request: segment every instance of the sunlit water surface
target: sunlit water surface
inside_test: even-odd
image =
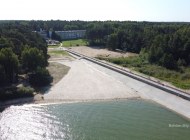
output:
[[[0,115],[0,140],[28,140],[32,139],[39,140],[58,139],[73,140],[123,140],[127,139],[132,140],[189,140],[190,136],[190,121],[189,121],[157,104],[148,101],[140,100],[124,100],[120,101],[94,102],[77,103],[73,103],[48,105],[34,105],[12,106],[3,111]]]

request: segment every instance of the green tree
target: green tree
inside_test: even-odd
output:
[[[29,81],[31,85],[36,86],[44,86],[49,85],[52,81],[53,80],[49,73],[47,69],[39,67],[35,70],[35,73],[30,74],[29,77]]]
[[[0,37],[0,50],[2,48],[6,48],[11,47],[14,45],[10,43],[8,39],[2,37],[1,39]]]
[[[118,40],[117,35],[116,34],[112,34],[108,37],[107,46],[108,48],[112,50],[115,50],[117,48],[118,42],[117,44]]]
[[[43,52],[36,48],[25,48],[25,49],[22,53],[21,60],[22,58],[23,69],[24,67],[27,71],[31,72],[36,70],[38,66],[39,67],[44,67],[46,66],[46,62],[45,58],[43,54]]]
[[[164,54],[162,58],[161,57],[161,62],[162,66],[163,66],[168,69],[177,69],[177,62],[176,62],[171,54]]]
[[[18,69],[19,63],[17,55],[14,54],[11,48],[4,48],[0,50],[0,59],[1,71],[0,73],[5,73],[5,77],[6,77],[8,83],[11,83],[17,80],[16,78],[18,73]]]

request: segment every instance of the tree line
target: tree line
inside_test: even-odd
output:
[[[138,22],[101,22],[99,23],[92,23],[87,26],[87,30],[86,37],[91,45],[101,45],[106,47],[112,50],[120,49],[121,50],[130,52],[139,53],[144,56],[145,59],[151,63],[155,64],[171,69],[177,70],[181,66],[190,66],[190,23],[160,23]]]
[[[19,22],[8,22],[4,23],[1,23],[0,26],[0,86],[5,86],[13,84],[18,82],[18,75],[21,74],[27,74],[29,77],[31,84],[35,84],[35,82],[31,80],[31,77],[40,73],[43,75],[45,72],[47,76],[49,74],[48,73],[45,68],[48,64],[47,59],[48,59],[47,50],[47,46],[46,42],[40,35],[35,32],[32,32],[32,31],[31,27],[26,24],[22,24]]]
[[[42,21],[36,21],[0,21],[5,24],[6,22],[11,23],[18,25],[27,25],[30,30],[35,30],[39,31],[40,29],[56,31],[61,30],[86,30],[86,35],[85,39],[89,42],[89,45],[93,45],[104,46],[112,50],[120,49],[120,50],[137,53],[143,54],[147,61],[151,63],[163,66],[169,69],[178,69],[179,66],[186,66],[190,65],[190,23],[180,22],[146,22],[124,21],[78,21],[80,20],[72,21],[62,21],[58,20]],[[53,34],[54,38],[60,39],[58,35]],[[19,41],[12,39],[12,42],[19,43]],[[19,52],[20,46],[18,49],[16,46],[15,50]],[[22,34],[18,34],[21,38],[22,38]],[[41,50],[44,52],[47,50]],[[26,42],[24,39],[22,41]]]

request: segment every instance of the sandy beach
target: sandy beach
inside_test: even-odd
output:
[[[140,96],[132,89],[128,87],[119,81],[104,73],[94,68],[90,65],[81,60],[77,60],[68,62],[60,61],[60,63],[70,67],[71,68],[68,74],[54,86],[44,95],[44,100],[100,100],[110,99],[131,98],[136,98]]]

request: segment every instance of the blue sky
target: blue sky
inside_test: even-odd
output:
[[[0,17],[1,20],[8,20],[12,19],[19,20],[17,19],[24,20],[52,20],[50,19],[58,20],[56,19],[65,20],[117,20],[148,21],[183,21],[190,22],[190,0],[3,0],[2,2],[1,0]]]

